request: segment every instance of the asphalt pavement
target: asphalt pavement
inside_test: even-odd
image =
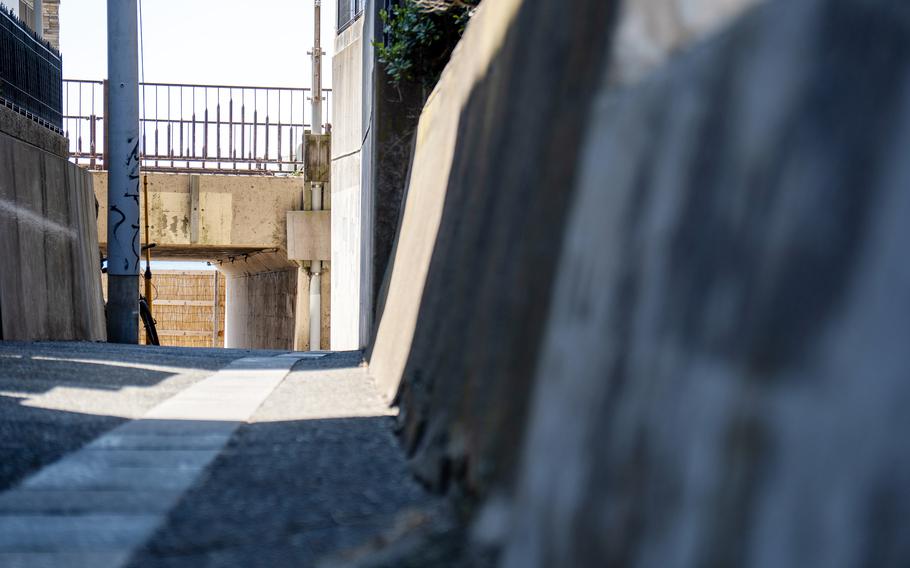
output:
[[[290,353],[235,350],[164,348],[77,343],[0,343],[0,533],[0,566],[129,566],[133,567],[266,566],[316,566],[320,560],[360,546],[393,526],[400,517],[431,502],[413,479],[393,433],[394,420],[368,377],[359,353],[331,353],[316,357]]]

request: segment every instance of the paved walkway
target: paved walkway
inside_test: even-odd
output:
[[[426,503],[426,497],[410,477],[391,430],[392,421],[354,353],[324,355],[123,347],[76,344],[0,344],[0,410],[11,409],[0,416],[0,456],[9,462],[0,472],[0,567],[87,566],[312,566],[320,558],[361,544],[370,537],[390,527],[402,509]],[[32,445],[19,444],[21,432]]]

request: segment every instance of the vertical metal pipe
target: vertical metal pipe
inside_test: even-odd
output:
[[[315,15],[314,28],[314,47],[312,53],[312,65],[313,81],[311,94],[312,106],[312,131],[316,134],[321,134],[323,131],[322,108],[322,91],[321,76],[322,58],[320,25],[321,11],[321,0],[314,0],[314,9]]]
[[[108,30],[109,116],[104,117],[109,124],[110,139],[109,144],[111,158],[108,173],[108,297],[107,322],[108,340],[117,343],[138,344],[139,229],[139,137],[137,0],[107,0]]]
[[[172,95],[170,87],[166,87],[167,97],[168,97],[167,102],[167,124],[168,146],[169,157],[173,158],[174,155],[173,150],[173,130],[172,125],[171,100]],[[170,162],[170,167],[174,168],[174,162],[172,158]]]
[[[110,157],[110,109],[109,105],[110,101],[110,95],[109,82],[106,78],[102,83],[103,93],[103,120],[102,135],[103,139],[102,144],[102,152],[103,150],[102,163],[103,169],[109,170]]]
[[[149,310],[150,314],[154,315],[152,287],[152,273],[150,265],[151,259],[151,247],[149,231],[149,205],[148,182],[147,174],[143,174],[143,178],[144,232],[144,239],[146,246],[145,254],[146,266],[143,276],[144,282],[144,294]],[[146,345],[154,345],[153,338],[146,334]]]
[[[203,149],[203,155],[202,168],[205,168],[205,160],[208,156],[208,145],[209,129],[208,106],[207,108],[208,101],[207,88],[206,91],[206,99],[204,112]]]
[[[95,169],[96,159],[96,117],[93,113],[90,117],[90,169]]]
[[[216,92],[217,99],[216,110],[216,124],[215,128],[216,138],[216,148],[217,156],[219,160],[218,163],[217,168],[220,169],[221,147],[221,131],[220,108],[220,87]]]
[[[321,57],[322,53],[320,44],[321,12],[321,0],[314,0],[314,46],[312,52],[313,83],[312,88],[312,101],[313,133],[322,134],[321,101]],[[321,346],[321,283],[322,263],[318,260],[312,260],[310,271],[310,334],[310,350],[319,350]],[[312,210],[317,211],[322,209],[322,183],[312,183]]]
[[[310,291],[309,304],[310,308],[309,319],[309,342],[311,351],[321,350],[321,284],[322,262],[318,260],[312,260],[310,268]],[[312,183],[312,209],[315,211],[321,210],[322,206],[321,199],[321,184]]]
[[[213,331],[212,340],[212,347],[219,347],[218,342],[218,338],[220,325],[220,319],[219,315],[220,309],[219,303],[220,298],[219,289],[219,271],[216,269],[213,276],[213,301],[212,324]]]

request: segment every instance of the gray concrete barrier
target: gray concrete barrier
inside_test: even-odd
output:
[[[432,486],[455,496],[469,511],[482,504],[476,535],[505,550],[501,564],[510,567],[579,566],[901,566],[910,560],[905,528],[910,520],[910,456],[900,435],[907,429],[910,264],[907,260],[910,171],[905,155],[909,136],[910,12],[901,2],[826,0],[768,2],[744,13],[730,2],[733,25],[705,24],[718,34],[695,42],[676,39],[659,44],[667,51],[635,71],[616,72],[621,37],[608,41],[617,17],[605,2],[519,2],[486,2],[423,112],[407,199],[370,361],[372,373],[400,407],[403,439],[417,473]]]
[[[0,338],[7,340],[105,340],[98,242],[95,223],[96,208],[90,175],[65,159],[0,132],[0,286]]]

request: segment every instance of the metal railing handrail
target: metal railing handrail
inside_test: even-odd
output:
[[[272,87],[252,85],[193,84],[166,82],[141,82],[139,86],[141,117],[140,159],[145,170],[217,172],[268,174],[299,171],[303,168],[302,144],[305,132],[311,128],[310,87]],[[104,113],[105,81],[67,78],[64,82],[65,105],[63,119],[67,135],[70,139],[71,159],[79,164],[98,169],[103,168],[105,129]],[[323,89],[324,116],[330,116],[332,89]]]
[[[197,83],[185,83],[155,82],[148,81],[144,82],[140,82],[139,87],[144,86],[181,87],[188,88],[192,87],[203,88],[237,89],[256,90],[291,90],[308,92],[312,90],[311,87],[268,86],[236,85],[228,85]],[[103,85],[105,80],[73,78],[65,78],[64,82]],[[322,88],[323,92],[332,93],[332,88]]]

